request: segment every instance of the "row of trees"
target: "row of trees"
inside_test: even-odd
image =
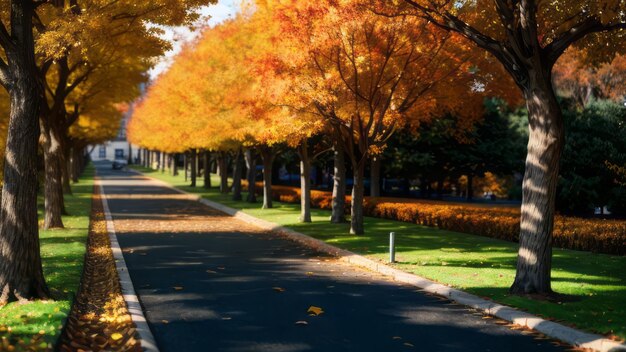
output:
[[[117,134],[121,114],[125,111],[125,102],[132,101],[139,94],[138,85],[146,81],[145,72],[151,67],[153,59],[168,49],[169,45],[158,37],[159,30],[151,24],[174,25],[189,23],[197,17],[192,10],[211,1],[193,0],[163,0],[144,2],[108,0],[10,0],[0,4],[0,83],[6,92],[0,95],[0,112],[4,118],[0,124],[6,132],[6,141],[0,224],[0,306],[14,299],[48,298],[49,293],[43,276],[39,248],[37,215],[38,157],[40,150],[44,157],[45,228],[63,227],[62,217],[64,213],[63,194],[71,191],[70,180],[77,179],[80,161],[88,144],[109,139]]]
[[[309,171],[311,158],[319,151],[332,147],[335,155],[333,221],[341,221],[343,217],[344,157],[351,167],[354,178],[351,207],[351,234],[364,233],[362,208],[364,169],[384,151],[388,140],[399,129],[416,130],[420,125],[447,114],[458,116],[457,121],[468,129],[483,115],[482,103],[486,96],[497,95],[512,103],[521,98],[525,100],[528,113],[529,139],[525,171],[519,256],[516,279],[511,288],[514,293],[550,293],[551,239],[560,159],[564,143],[564,121],[553,87],[552,68],[567,48],[576,43],[580,50],[594,54],[585,56],[585,64],[599,64],[624,49],[623,30],[626,26],[624,6],[620,1],[538,3],[532,0],[491,0],[451,2],[423,1],[328,0],[309,3],[292,0],[263,0],[249,5],[240,16],[215,28],[208,29],[193,47],[188,47],[169,71],[155,82],[137,108],[129,127],[131,140],[145,148],[174,153],[186,150],[243,151],[250,172],[255,170],[253,152],[261,154],[265,169],[264,206],[271,207],[269,176],[278,145],[284,144],[296,148],[300,157],[302,185],[302,221],[308,221]],[[242,166],[236,162],[235,185]]]

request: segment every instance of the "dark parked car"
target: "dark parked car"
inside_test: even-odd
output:
[[[125,158],[121,157],[116,157],[118,158],[115,158],[112,164],[112,167],[114,170],[121,169],[125,168],[127,165],[127,161]]]

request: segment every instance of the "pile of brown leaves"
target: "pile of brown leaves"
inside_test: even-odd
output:
[[[67,321],[66,326],[60,338],[58,349],[62,351],[142,351],[141,347],[136,337],[136,329],[128,312],[127,307],[122,295],[114,259],[111,251],[100,194],[97,189],[94,191],[89,235],[83,275],[79,291]]]

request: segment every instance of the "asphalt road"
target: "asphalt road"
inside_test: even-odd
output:
[[[134,285],[160,349],[166,351],[263,351],[287,352],[308,351],[551,351],[564,350],[547,340],[497,324],[463,307],[423,293],[412,287],[392,282],[379,275],[352,267],[234,219],[130,172],[110,169],[110,164],[99,164],[98,169],[115,223],[117,235]],[[323,314],[311,317],[306,311],[312,306],[323,308]]]

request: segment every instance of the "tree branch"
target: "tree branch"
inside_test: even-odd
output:
[[[545,57],[546,57],[551,68],[554,65],[563,52],[572,44],[589,34],[620,29],[626,29],[626,22],[621,22],[613,24],[602,24],[596,17],[589,17],[571,28],[571,29],[563,33],[543,49]]]

